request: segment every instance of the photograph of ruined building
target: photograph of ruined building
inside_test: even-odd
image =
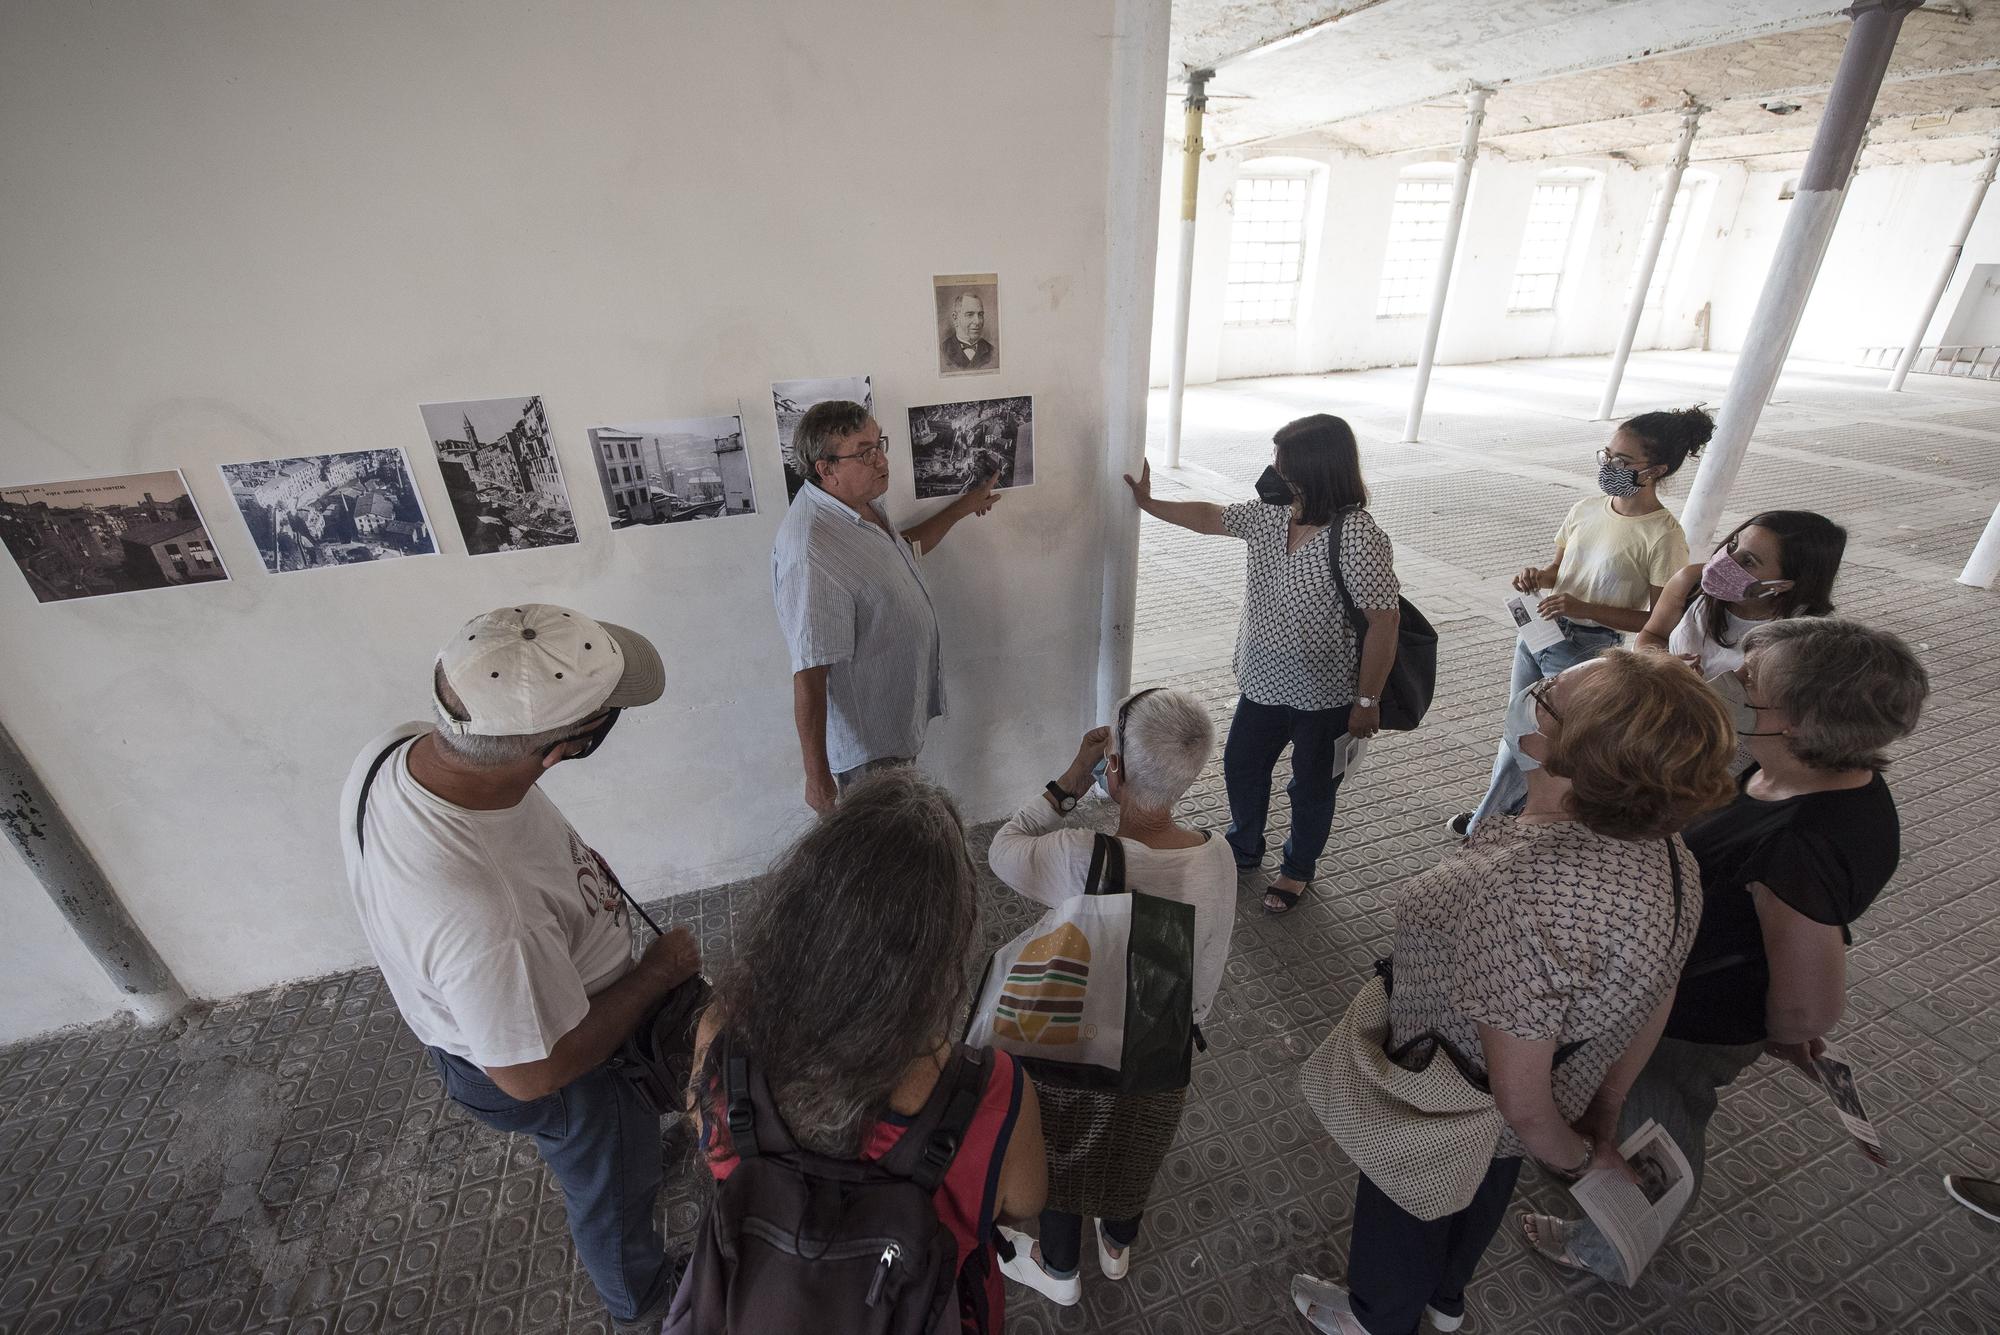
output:
[[[226,579],[226,573],[180,471],[162,472],[21,486],[0,486],[0,539],[37,598],[42,603]]]
[[[567,544],[577,541],[576,525],[540,396],[423,405],[422,413],[468,553],[473,555]]]
[[[756,506],[740,417],[727,416],[653,421],[594,427],[589,431],[593,455],[613,529],[755,513]]]
[[[221,471],[268,572],[279,573],[437,553],[435,540],[402,449],[380,449],[221,465]]]

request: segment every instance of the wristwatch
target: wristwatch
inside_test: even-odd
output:
[[[1050,781],[1046,786],[1046,792],[1060,814],[1069,814],[1079,804],[1080,798],[1063,789],[1057,781]]]
[[[1365,709],[1373,709],[1379,706],[1379,697],[1356,695],[1353,700],[1353,705]]]

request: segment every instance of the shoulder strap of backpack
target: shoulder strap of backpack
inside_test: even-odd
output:
[[[393,742],[379,754],[371,764],[365,776],[358,796],[355,823],[357,850],[365,854],[365,814],[369,793],[381,769],[396,750],[416,739],[411,737],[405,737]]]
[[[991,1069],[990,1052],[958,1044],[923,1107],[899,1141],[880,1162],[883,1169],[908,1179],[928,1193],[938,1190],[978,1110]]]
[[[1358,636],[1365,636],[1367,629],[1367,617],[1354,602],[1345,580],[1340,557],[1342,539],[1350,511],[1345,508],[1336,512],[1329,536],[1328,550],[1332,577],[1350,623]]]
[[[1095,837],[1092,859],[1084,891],[1086,895],[1121,894],[1127,891],[1122,843],[1114,836],[1099,832]]]
[[[740,1161],[766,1154],[785,1154],[795,1152],[797,1148],[777,1111],[767,1083],[746,1052],[731,1050],[726,1032],[716,1036],[723,1078],[725,1115],[732,1148]]]
[[[1665,839],[1670,868],[1674,901],[1674,919],[1672,939],[1677,939],[1679,926],[1682,914],[1684,895],[1681,863],[1671,835]]]

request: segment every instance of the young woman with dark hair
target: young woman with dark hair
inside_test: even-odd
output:
[[[1203,501],[1165,501],[1152,497],[1149,468],[1125,478],[1144,512],[1194,532],[1239,538],[1248,548],[1244,605],[1234,658],[1240,696],[1224,748],[1224,776],[1232,819],[1227,838],[1240,870],[1262,865],[1273,769],[1288,742],[1292,747],[1291,827],[1279,873],[1266,888],[1265,912],[1287,913],[1309,888],[1330,832],[1339,782],[1363,743],[1380,729],[1379,699],[1396,651],[1399,592],[1390,540],[1368,512],[1354,432],[1338,417],[1319,413],[1290,423],[1274,434],[1274,463],[1256,483],[1260,499],[1225,506]],[[1340,532],[1338,559],[1350,596],[1366,616],[1366,632],[1358,637],[1334,583],[1330,546],[1335,526]]]
[[[1620,643],[1621,634],[1641,632],[1669,580],[1687,563],[1687,541],[1678,520],[1660,501],[1656,488],[1699,452],[1713,434],[1714,419],[1703,407],[1639,414],[1621,425],[1598,456],[1597,482],[1602,495],[1576,501],[1558,529],[1553,559],[1544,567],[1529,566],[1512,579],[1514,589],[1529,596],[1552,590],[1540,600],[1539,614],[1563,630],[1562,642],[1535,651],[1517,639],[1508,696],[1510,700],[1535,681],[1594,658]],[[1489,813],[1517,810],[1526,793],[1526,781],[1503,746],[1496,757],[1486,794],[1476,809],[1452,817],[1450,830],[1461,837]]]
[[[1672,653],[1694,664],[1706,680],[1742,666],[1744,634],[1759,622],[1795,616],[1825,616],[1833,611],[1831,592],[1845,549],[1847,531],[1823,516],[1810,511],[1776,510],[1757,514],[1727,534],[1704,565],[1688,565],[1665,586],[1635,647]]]

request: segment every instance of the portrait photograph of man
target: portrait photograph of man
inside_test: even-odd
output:
[[[939,339],[939,374],[944,376],[997,373],[1000,368],[1000,338],[998,324],[997,275],[991,274],[936,275],[933,280]]]

